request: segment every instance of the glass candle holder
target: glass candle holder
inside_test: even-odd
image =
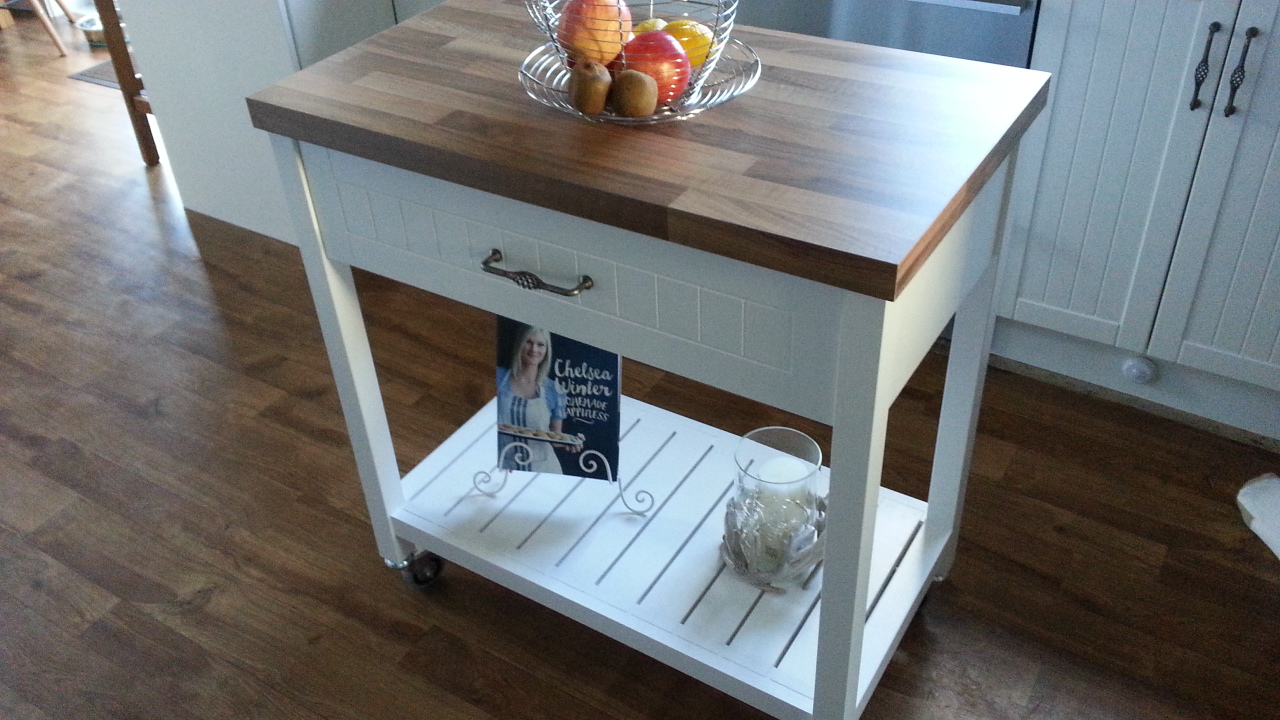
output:
[[[785,592],[776,585],[802,579],[822,557],[825,520],[825,499],[817,495],[816,482],[822,462],[821,450],[815,441],[804,433],[785,427],[765,427],[748,432],[740,441],[735,453],[737,469],[735,491],[726,506],[725,531],[720,553],[726,564],[749,583],[776,592]]]

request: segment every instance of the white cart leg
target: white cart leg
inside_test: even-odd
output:
[[[379,552],[389,562],[403,561],[413,550],[394,535],[389,513],[403,504],[400,476],[380,390],[350,266],[331,261],[325,253],[296,141],[273,135],[272,142],[315,304],[350,436]]]
[[[813,713],[815,720],[843,720],[859,716],[859,687],[865,619],[867,614],[869,578],[888,411],[891,398],[880,398],[881,347],[884,323],[884,302],[849,294],[842,316],[833,431],[820,627]]]
[[[970,467],[994,324],[992,302],[996,273],[996,263],[992,263],[956,313],[948,363],[931,476],[925,534],[926,547],[935,547],[937,543],[947,543],[936,566],[936,580],[946,576],[954,562],[963,507],[963,501]]]

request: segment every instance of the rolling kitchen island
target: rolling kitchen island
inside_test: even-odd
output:
[[[430,552],[483,575],[781,718],[853,718],[860,713],[928,587],[952,562],[993,320],[990,304],[1011,164],[1019,138],[1046,102],[1047,74],[744,27],[733,31],[761,57],[764,73],[750,92],[687,120],[645,127],[592,123],[534,102],[516,78],[524,56],[544,42],[521,2],[450,0],[250,97],[252,121],[273,139],[381,554],[393,566]],[[809,583],[778,595],[739,581],[718,559],[724,504],[733,482],[736,436],[624,397],[619,482],[636,514],[619,502],[618,488],[602,481],[514,472],[478,482],[497,465],[493,401],[406,475],[399,473],[350,267],[356,267],[598,346],[832,426],[825,561]],[[953,316],[955,320],[928,503],[879,487],[888,408]],[[533,272],[551,286],[592,285],[573,297],[524,288],[481,267],[487,261],[506,270]]]

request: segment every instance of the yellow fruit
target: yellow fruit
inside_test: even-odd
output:
[[[714,34],[707,26],[691,19],[677,19],[667,23],[662,29],[676,38],[684,48],[689,58],[691,66],[695,68],[700,67],[705,61],[710,51],[714,41]]]
[[[667,25],[667,21],[661,18],[651,17],[634,25],[633,32],[638,35],[643,32],[654,30],[662,30]]]

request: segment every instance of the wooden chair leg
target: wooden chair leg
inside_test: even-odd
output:
[[[29,4],[55,45],[60,55],[64,57],[67,56],[67,51],[51,22],[40,0],[31,0]]]

